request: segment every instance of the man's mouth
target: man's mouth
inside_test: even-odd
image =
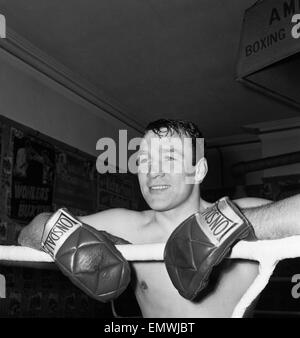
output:
[[[162,191],[167,189],[171,186],[167,185],[157,185],[153,186],[150,186],[149,189],[151,191]]]

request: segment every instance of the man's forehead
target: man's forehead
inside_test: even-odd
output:
[[[155,148],[155,147],[166,148],[180,149],[182,148],[184,144],[191,144],[192,140],[190,137],[184,136],[180,136],[176,133],[171,134],[169,133],[158,135],[151,131],[147,132],[147,133],[142,140],[140,145],[140,149],[148,149],[152,147]]]

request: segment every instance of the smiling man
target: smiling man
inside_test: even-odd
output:
[[[155,124],[150,124],[143,140],[141,144],[138,158],[139,166],[138,174],[140,186],[143,196],[152,210],[162,211],[173,210],[178,207],[182,208],[187,205],[190,209],[193,201],[199,201],[199,190],[195,184],[195,165],[198,161],[198,168],[202,171],[201,175],[203,180],[207,170],[206,160],[203,156],[204,139],[200,137],[189,138],[184,135],[180,135],[180,130],[177,132],[163,128],[155,129]]]
[[[200,132],[195,124],[186,121],[162,119],[149,124],[141,144],[138,159],[138,177],[141,191],[150,209],[140,212],[123,209],[112,209],[79,218],[82,223],[100,232],[105,231],[114,236],[120,237],[135,244],[167,242],[170,236],[179,225],[188,218],[197,213],[204,214],[215,205],[206,201],[201,196],[201,183],[205,178],[208,168],[204,153],[204,141]],[[206,289],[199,294],[197,298],[192,301],[181,296],[173,285],[166,268],[164,262],[131,262],[136,280],[134,291],[144,317],[230,317],[235,307],[258,273],[256,263],[243,260],[225,260],[214,271],[213,277]],[[299,233],[299,209],[300,197],[298,196],[275,203],[257,198],[246,198],[234,201],[253,226],[257,239],[263,239],[284,237]],[[34,218],[30,224],[22,230],[19,239],[20,244],[40,249],[45,224],[48,220],[50,214],[40,214]],[[113,238],[114,244],[119,243]]]

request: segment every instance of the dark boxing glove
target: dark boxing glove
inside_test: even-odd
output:
[[[115,246],[117,244],[129,244],[129,242],[103,231],[98,231],[74,217],[65,209],[58,209],[49,219],[46,223],[42,237],[42,249],[51,255],[62,272],[69,277],[71,281],[83,291],[98,301],[105,302],[112,300],[119,296],[127,287],[130,281],[130,269],[129,264]]]
[[[243,239],[248,240],[256,240],[254,230],[248,221],[236,206],[229,198],[225,197],[215,203],[212,207],[208,208],[203,213],[197,213],[191,216],[179,225],[171,235],[166,244],[164,254],[164,260],[169,275],[174,285],[183,297],[192,300],[206,287],[213,267],[220,263],[236,242]]]

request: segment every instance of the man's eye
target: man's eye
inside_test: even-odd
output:
[[[171,161],[176,159],[172,156],[165,156],[166,161],[167,160],[170,160]]]
[[[149,159],[146,157],[141,157],[137,160],[138,164],[139,165],[148,163]]]

